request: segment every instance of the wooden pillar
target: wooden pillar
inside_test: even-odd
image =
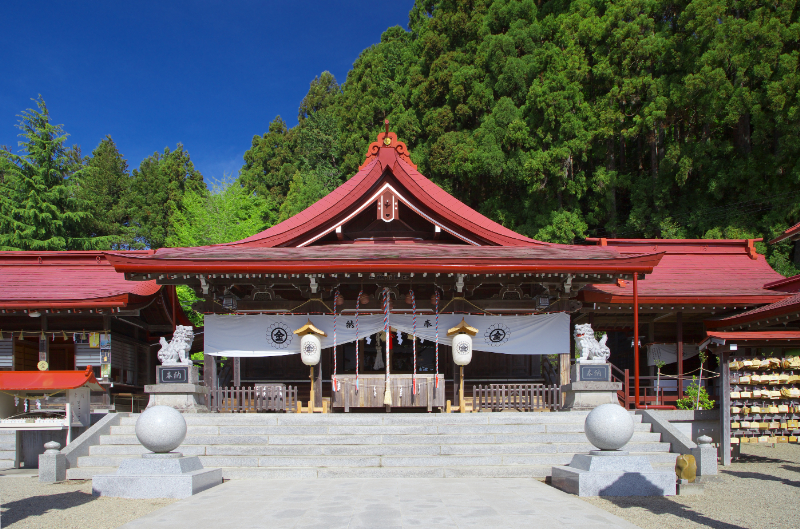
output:
[[[682,312],[677,312],[676,316],[677,322],[676,334],[677,342],[677,360],[678,382],[678,398],[683,398],[683,339],[682,316]]]
[[[204,352],[203,357],[203,363],[204,367],[203,372],[203,380],[207,388],[217,388],[217,369],[215,357]]]
[[[634,374],[635,408],[638,408],[640,403],[640,370],[639,347],[639,324],[638,301],[638,273],[633,273],[633,301],[634,323],[633,354],[634,352]]]
[[[465,407],[464,390],[464,367],[459,365],[459,413],[465,413],[464,405]]]
[[[322,407],[323,403],[322,386],[322,363],[321,359],[314,367],[314,385],[315,389],[314,398],[314,407]]]
[[[50,363],[49,348],[49,341],[46,334],[40,334],[39,341],[39,349],[38,362],[45,362]],[[47,317],[44,313],[40,316],[41,332],[47,331]]]
[[[729,351],[725,350],[719,353],[720,371],[721,375],[720,402],[720,411],[719,415],[720,419],[720,436],[719,443],[721,454],[720,453],[722,466],[727,466],[731,464],[731,439],[730,416],[730,374],[729,361],[730,355]]]
[[[241,386],[241,357],[233,357],[233,384],[236,388]]]
[[[172,315],[173,331],[177,328],[177,306],[178,302],[177,291],[177,286],[173,284],[171,291],[170,290],[171,295],[172,307],[171,306]]]

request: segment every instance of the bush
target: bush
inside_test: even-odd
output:
[[[708,410],[713,408],[715,401],[710,399],[708,394],[705,388],[700,386],[695,376],[692,381],[686,389],[685,392],[685,397],[678,400],[677,405],[678,408],[684,410],[692,410],[697,409],[704,410]],[[695,407],[698,401],[698,389],[699,391],[699,406]]]

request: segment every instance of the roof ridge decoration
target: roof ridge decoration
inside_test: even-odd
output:
[[[394,149],[400,159],[404,161],[416,170],[418,166],[412,162],[408,149],[405,143],[398,140],[396,133],[389,131],[389,120],[384,120],[385,128],[385,132],[380,132],[377,136],[377,140],[369,145],[364,161],[359,167],[359,171],[365,168],[369,163],[378,158],[381,149],[385,148]]]

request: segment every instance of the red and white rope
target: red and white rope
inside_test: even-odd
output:
[[[385,335],[386,357],[386,380],[388,385],[390,373],[390,368],[389,364],[390,360],[390,343],[391,339],[389,321],[389,289],[384,287],[383,293],[384,297],[383,301],[384,315],[384,331]]]
[[[417,365],[416,342],[416,307],[415,296],[413,290],[410,290],[410,294],[412,302],[412,326],[413,330],[412,337],[413,364],[412,385],[412,394],[417,395],[417,386],[416,375]]]
[[[440,301],[438,290],[435,293],[435,387],[438,388],[439,386],[439,356],[438,352],[439,348],[439,299]]]
[[[332,387],[334,392],[338,391],[337,390],[337,382],[336,378],[337,372],[337,305],[339,297],[339,293],[338,288],[335,292],[333,304],[333,364]]]
[[[363,290],[361,290],[358,295],[356,299],[356,319],[355,323],[356,335],[356,393],[359,389],[359,310],[361,297],[363,294]]]

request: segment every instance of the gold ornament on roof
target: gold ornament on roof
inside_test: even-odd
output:
[[[316,334],[325,337],[328,335],[325,332],[319,329],[312,324],[309,319],[305,325],[298,329],[292,332],[298,335],[302,336],[308,334]]]
[[[447,331],[447,335],[451,336],[455,334],[467,334],[471,336],[475,336],[478,332],[478,329],[475,328],[466,323],[464,318],[462,316],[462,321],[457,325]]]

